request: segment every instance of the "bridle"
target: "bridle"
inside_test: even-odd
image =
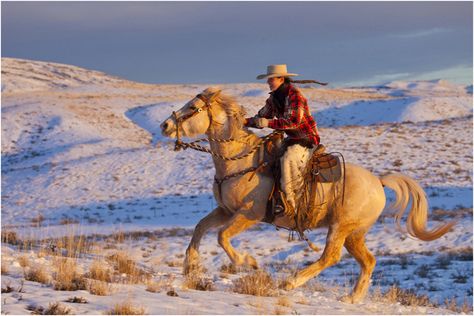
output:
[[[255,152],[262,146],[271,138],[276,134],[280,134],[282,132],[276,131],[268,135],[261,138],[259,142],[251,149],[247,153],[233,157],[226,157],[215,152],[209,149],[197,144],[197,143],[202,142],[210,142],[225,143],[237,141],[236,139],[232,138],[225,139],[211,138],[212,137],[206,138],[198,139],[189,143],[182,141],[179,134],[180,124],[205,110],[208,112],[209,119],[211,125],[213,122],[212,115],[209,109],[213,101],[205,98],[202,94],[198,94],[196,97],[205,103],[204,107],[197,108],[192,112],[179,117],[175,111],[171,112],[176,122],[176,138],[174,151],[178,151],[184,149],[190,148],[195,150],[209,153],[213,156],[225,161],[232,161],[239,160],[245,158],[249,156]]]
[[[267,141],[276,135],[282,136],[282,131],[275,131],[259,139],[259,140],[247,153],[233,157],[226,157],[215,152],[198,144],[200,142],[213,142],[224,143],[236,141],[238,140],[231,138],[226,139],[206,138],[198,139],[189,143],[182,141],[179,134],[180,124],[205,110],[207,110],[211,125],[213,122],[212,115],[209,109],[213,101],[205,98],[201,93],[195,96],[206,104],[203,107],[197,108],[192,112],[179,117],[175,111],[171,112],[176,122],[176,138],[174,151],[190,148],[199,151],[208,153],[215,157],[225,161],[236,161],[247,157],[251,155],[261,148]],[[255,173],[263,169],[270,164],[269,162],[261,161],[258,165],[253,167],[247,168],[239,172],[224,176],[223,178],[219,178],[215,177],[215,181],[219,187],[219,196],[221,189],[221,184],[227,180],[236,177],[252,172]]]
[[[189,119],[200,113],[204,110],[205,110],[209,113],[208,114],[210,121],[211,125],[212,123],[212,116],[209,110],[207,109],[209,108],[211,104],[210,100],[206,99],[202,94],[198,94],[195,98],[197,98],[201,100],[205,105],[202,107],[197,108],[192,112],[179,117],[178,116],[175,110],[172,113],[176,123],[176,138],[174,151],[178,151],[181,149],[186,149],[188,144],[181,141],[179,132],[180,128],[180,124]]]

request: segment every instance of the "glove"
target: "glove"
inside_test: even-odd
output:
[[[256,127],[255,124],[255,120],[252,116],[251,118],[246,118],[245,121],[244,126],[249,127]]]
[[[269,121],[268,119],[264,118],[257,118],[256,117],[255,122],[256,127],[261,128],[263,128],[268,127]]]

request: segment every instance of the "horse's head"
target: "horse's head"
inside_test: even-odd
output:
[[[222,94],[218,88],[212,87],[205,90],[189,101],[180,109],[171,115],[160,125],[161,129],[162,135],[173,138],[180,136],[193,137],[199,135],[206,134],[212,125],[218,125],[229,131],[230,135],[234,129],[242,127],[245,111],[231,98]],[[238,123],[230,122],[229,118],[233,119]]]
[[[186,103],[182,108],[177,111],[175,111],[160,125],[161,127],[162,135],[173,138],[177,136],[177,132],[182,136],[193,137],[197,135],[205,134],[209,128],[211,123],[210,107],[220,93],[220,90],[213,88],[208,88]]]

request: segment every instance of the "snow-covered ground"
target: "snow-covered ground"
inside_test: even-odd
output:
[[[84,290],[73,292],[55,291],[52,287],[29,281],[24,281],[23,290],[2,294],[2,313],[19,314],[28,313],[27,306],[33,304],[47,307],[49,302],[62,301],[73,296],[86,297],[88,304],[64,303],[80,314],[106,313],[115,303],[128,299],[138,302],[151,314],[364,314],[439,314],[454,313],[440,308],[401,305],[378,300],[374,292],[385,291],[392,285],[424,295],[441,304],[454,297],[459,306],[466,300],[472,311],[472,176],[473,152],[472,87],[457,86],[445,81],[393,82],[378,86],[338,89],[302,86],[303,91],[318,122],[322,140],[328,150],[342,152],[346,160],[363,166],[379,176],[396,170],[414,178],[426,189],[430,204],[429,226],[456,218],[460,219],[455,229],[439,240],[427,243],[408,238],[395,230],[393,217],[386,211],[367,236],[367,244],[378,260],[370,295],[362,304],[350,305],[338,301],[338,297],[348,292],[358,272],[358,264],[345,253],[340,263],[326,270],[307,286],[288,292],[280,290],[279,295],[289,299],[288,307],[279,305],[276,297],[256,297],[232,292],[232,281],[246,273],[224,274],[219,270],[230,261],[217,244],[215,231],[207,235],[202,242],[202,259],[216,290],[212,292],[183,289],[182,259],[194,225],[216,205],[211,190],[214,173],[211,159],[207,154],[190,151],[173,152],[173,142],[160,136],[159,124],[176,109],[208,86],[202,85],[152,85],[133,82],[68,65],[2,58],[2,232],[16,231],[19,238],[35,240],[74,234],[88,236],[103,248],[77,260],[85,272],[91,260],[107,256],[117,249],[127,250],[138,264],[151,271],[153,278],[172,276],[172,285],[178,297],[145,291],[145,285],[116,285],[111,296],[95,296]],[[308,251],[302,241],[287,242],[287,231],[276,231],[273,226],[262,224],[236,237],[235,245],[254,255],[262,267],[276,278],[283,277],[317,259],[319,254]],[[8,274],[2,275],[2,290],[8,283],[17,290],[24,275],[17,259],[26,255],[32,262],[49,266],[53,256],[37,257],[37,250],[19,251],[18,246],[2,243],[2,265],[9,268]],[[264,104],[268,89],[264,83],[221,85],[225,92],[234,96],[252,116]],[[114,233],[135,231],[147,236],[137,238],[126,238],[107,249],[107,237]],[[307,235],[320,246],[324,245],[326,230],[314,230]]]

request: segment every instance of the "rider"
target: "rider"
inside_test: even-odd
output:
[[[257,79],[266,79],[271,91],[264,107],[258,111],[257,115],[251,118],[247,118],[246,125],[250,127],[264,128],[267,127],[278,130],[284,131],[287,136],[284,142],[285,154],[280,158],[281,168],[281,189],[283,192],[282,196],[278,199],[274,210],[276,214],[283,212],[294,215],[296,211],[296,200],[297,194],[302,188],[302,172],[313,151],[320,143],[320,139],[316,125],[316,123],[309,110],[306,99],[300,90],[293,85],[292,82],[298,83],[289,78],[298,74],[288,73],[286,64],[268,65],[267,73],[257,76]],[[285,208],[285,194],[287,206],[292,209]]]

